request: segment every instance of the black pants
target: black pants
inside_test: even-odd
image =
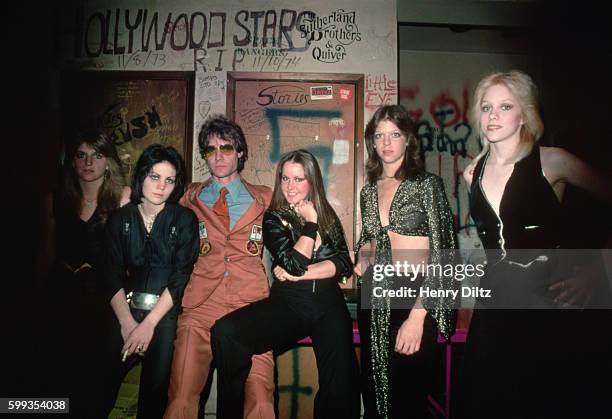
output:
[[[482,309],[474,311],[467,340],[465,358],[454,404],[457,410],[452,416],[462,419],[498,418],[509,419],[519,418],[534,419],[551,417],[600,418],[609,416],[609,385],[605,384],[612,373],[612,362],[609,355],[612,350],[608,331],[612,323],[612,317],[607,310],[498,310]]]
[[[93,270],[87,270],[74,274],[60,266],[49,275],[47,286],[41,293],[39,300],[34,305],[33,317],[28,320],[27,330],[43,331],[28,345],[27,363],[32,365],[32,372],[30,376],[36,376],[38,381],[32,394],[49,397],[69,397],[70,418],[89,418],[102,417],[101,395],[104,391],[104,383],[99,379],[106,372],[100,369],[100,360],[108,347],[111,327],[116,322],[114,314],[103,293],[97,286],[103,279]]]
[[[427,418],[427,396],[431,389],[436,369],[435,361],[437,330],[433,318],[428,314],[425,319],[423,334],[420,350],[416,353],[410,356],[397,353],[394,349],[396,337],[400,327],[404,320],[408,318],[410,310],[404,309],[392,309],[391,314],[391,321],[389,333],[389,368],[388,372],[390,395],[390,417],[396,419],[408,417],[413,418]],[[371,310],[360,309],[358,314],[361,345],[361,365],[362,373],[361,380],[364,409],[364,419],[370,419],[382,417],[378,413],[376,407],[376,395],[373,375],[371,337]]]
[[[162,418],[166,407],[176,331],[178,309],[174,308],[160,320],[156,327],[152,340],[144,357],[133,355],[124,362],[120,362],[122,358],[121,349],[124,343],[120,333],[120,327],[117,322],[112,339],[111,350],[107,357],[105,369],[106,384],[104,394],[104,417],[107,417],[114,406],[120,386],[125,376],[131,368],[141,361],[142,363],[140,380],[137,417],[149,419]],[[148,313],[147,311],[132,309],[132,313],[136,321],[141,322]]]
[[[541,288],[553,281],[551,263],[535,264],[526,269],[506,261],[489,267],[485,276],[481,280],[481,286],[492,289],[492,301],[478,300],[471,320],[459,384],[455,392],[457,413],[453,416],[461,419],[498,418],[586,417],[593,418],[604,417],[609,408],[605,402],[609,399],[605,394],[607,387],[595,383],[607,382],[612,372],[610,328],[612,324],[611,310],[567,310],[542,308],[547,296]],[[521,308],[520,302],[535,309]]]
[[[285,350],[302,338],[311,336],[319,377],[319,387],[314,404],[314,418],[359,418],[358,367],[352,337],[352,323],[340,290],[335,283],[333,287],[313,292],[305,286],[288,296],[275,294],[274,289],[270,298],[252,304],[235,311],[217,321],[212,330],[212,347],[218,375],[217,416],[222,419],[232,418],[243,419],[244,386],[251,367],[251,356],[273,350]],[[308,310],[316,306],[320,300],[335,301],[318,310]],[[294,304],[295,298],[299,298],[300,303]]]

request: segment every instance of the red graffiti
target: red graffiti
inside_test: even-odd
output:
[[[417,95],[419,94],[419,88],[417,85],[413,85],[415,86],[405,87],[400,89],[399,95],[400,101],[403,100],[415,100]]]
[[[400,101],[414,101],[420,92],[419,86],[417,85],[401,88],[399,93]],[[421,107],[417,109],[407,109],[410,117],[414,122],[419,122],[423,115],[423,111]]]
[[[437,126],[445,128],[453,126],[461,119],[461,111],[459,106],[456,101],[445,92],[443,92],[431,102],[429,110],[432,117]]]
[[[420,121],[423,114],[422,108],[421,110],[420,108],[416,110],[408,110],[409,115],[410,117],[415,123]]]
[[[460,107],[457,100],[450,96],[446,90],[442,92],[430,102],[429,111],[435,125],[440,128],[446,128],[454,126],[458,122],[462,122],[468,125],[469,100],[470,101],[469,93],[470,89],[469,81],[465,81],[462,93],[462,106]],[[416,101],[420,91],[419,85],[414,85],[400,88],[399,95],[400,100],[406,107],[411,118],[416,122],[420,122],[423,117],[424,112],[422,108],[409,109],[404,102],[411,101]]]
[[[377,92],[381,91],[392,92],[397,92],[397,80],[388,79],[386,74],[381,74],[373,76],[367,75],[365,82],[365,88],[366,92]]]
[[[381,74],[372,76],[368,75],[365,81],[365,88],[366,92],[365,103],[365,107],[372,108],[376,108],[383,105],[394,103],[397,93],[397,81],[388,78],[386,74]]]
[[[370,108],[377,108],[383,105],[392,104],[394,99],[395,95],[394,93],[385,93],[381,94],[374,92],[367,92],[365,102],[365,107]]]

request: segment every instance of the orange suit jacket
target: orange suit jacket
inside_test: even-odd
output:
[[[199,256],[184,293],[182,307],[194,308],[202,304],[224,280],[229,281],[238,303],[257,301],[267,297],[269,293],[269,283],[262,260],[263,244],[261,235],[262,229],[263,215],[270,203],[273,191],[267,186],[250,184],[241,178],[243,184],[254,199],[247,210],[230,231],[221,223],[216,215],[199,198],[202,189],[210,184],[211,179],[205,182],[190,184],[180,201],[181,205],[194,210],[200,224],[200,242],[208,240],[211,247],[209,252]],[[248,243],[254,239],[259,248],[258,254],[253,254],[253,245]],[[204,223],[206,238],[202,238]]]

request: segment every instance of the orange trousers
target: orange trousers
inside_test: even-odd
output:
[[[218,319],[231,312],[248,304],[238,300],[235,294],[229,292],[229,284],[222,283],[204,303],[193,309],[184,308],[183,313],[179,316],[169,389],[168,405],[164,415],[164,419],[197,419],[199,406],[200,396],[208,377],[213,359],[211,347],[210,330]],[[244,417],[248,419],[275,419],[274,404],[274,364],[272,352],[252,356],[252,367],[245,386]]]

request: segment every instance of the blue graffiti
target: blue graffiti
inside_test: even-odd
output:
[[[265,108],[265,115],[268,120],[270,126],[272,146],[269,156],[270,162],[274,164],[280,160],[281,154],[281,137],[279,120],[284,117],[299,118],[340,118],[342,115],[340,111],[312,110],[289,109],[283,108]],[[327,178],[333,155],[333,151],[330,147],[319,145],[315,145],[304,148],[317,158],[321,164],[321,169],[323,176],[323,181],[326,188],[327,185]]]
[[[300,371],[299,366],[300,362],[299,357],[299,352],[298,348],[291,350],[293,379],[291,384],[278,386],[278,390],[279,394],[285,392],[290,392],[291,399],[290,414],[290,419],[297,419],[299,408],[299,397],[300,393],[307,395],[311,395],[314,389],[310,386],[300,386]]]

